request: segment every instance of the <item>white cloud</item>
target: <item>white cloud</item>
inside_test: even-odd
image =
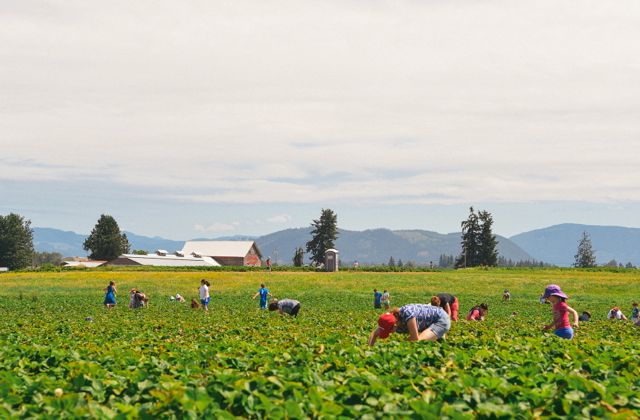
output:
[[[292,220],[292,216],[288,214],[279,214],[281,215],[277,215],[267,218],[267,222],[281,224],[289,222]]]
[[[501,2],[404,2],[387,3],[276,1],[276,5],[255,1],[217,2],[206,1],[138,3],[85,1],[7,2],[0,4],[0,154],[0,181],[104,180],[123,188],[162,191],[160,198],[208,203],[298,203],[351,202],[412,204],[562,200],[602,202],[621,200],[640,201],[640,178],[633,176],[640,160],[640,2],[624,0],[606,6],[601,2]],[[197,225],[204,230],[231,231],[235,224]]]

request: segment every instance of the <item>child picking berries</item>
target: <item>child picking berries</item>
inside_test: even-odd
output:
[[[574,331],[569,321],[569,313],[572,313],[574,320],[573,326],[577,328],[579,324],[578,318],[578,314],[574,309],[567,305],[566,301],[568,297],[561,289],[558,285],[548,285],[544,292],[543,297],[552,303],[553,322],[545,326],[544,329],[547,330],[554,328],[554,333],[558,336],[565,339],[572,339],[574,336]]]

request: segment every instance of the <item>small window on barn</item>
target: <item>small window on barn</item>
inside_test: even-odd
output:
[[[175,251],[175,256],[180,257],[184,257],[184,253],[181,251]]]
[[[201,254],[195,251],[194,251],[190,254],[194,257],[197,258],[201,258]]]
[[[156,252],[157,255],[161,256],[165,256],[169,253],[166,250],[158,249]]]

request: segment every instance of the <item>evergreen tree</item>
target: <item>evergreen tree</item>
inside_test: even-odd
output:
[[[111,260],[116,258],[120,255],[129,252],[130,246],[126,234],[120,232],[119,226],[113,217],[108,215],[103,214],[100,218],[90,234],[83,243],[83,248],[88,251],[92,251],[88,258],[98,260]]]
[[[337,225],[337,216],[331,209],[322,209],[320,218],[314,221],[311,225],[313,228],[311,232],[312,238],[309,242],[306,243],[306,251],[311,254],[311,260],[317,265],[324,263],[324,257],[325,251],[334,247],[334,241],[338,238]]]
[[[395,267],[396,265],[396,264],[395,260],[393,256],[391,256],[389,260],[388,265],[390,267]]]
[[[481,227],[473,207],[470,207],[470,213],[468,219],[461,223],[462,231],[462,239],[461,243],[462,247],[462,252],[455,264],[456,268],[465,267],[473,267],[480,264],[480,245]]]
[[[32,222],[17,214],[11,213],[6,216],[0,216],[0,267],[6,267],[12,270],[21,269],[30,266],[32,263],[34,253],[33,242],[33,232],[30,226]]]
[[[482,265],[492,267],[497,265],[498,252],[496,248],[498,243],[495,236],[492,232],[493,219],[491,214],[485,210],[478,213],[478,217],[480,222],[479,249],[479,264]]]
[[[397,267],[402,268],[404,265],[402,261],[402,259],[399,259],[397,263]]]
[[[574,258],[575,258],[574,266],[578,268],[591,268],[596,266],[596,259],[595,254],[592,248],[592,244],[589,236],[587,232],[583,232],[582,236],[579,242],[577,253]]]
[[[301,267],[303,266],[304,254],[304,249],[301,247],[297,247],[294,252],[294,255],[292,260],[295,267]]]

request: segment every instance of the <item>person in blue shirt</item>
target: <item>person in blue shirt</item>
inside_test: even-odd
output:
[[[381,301],[382,295],[383,294],[376,289],[374,289],[374,308],[376,308],[377,309],[382,307]]]
[[[113,308],[116,304],[116,296],[117,292],[116,285],[114,281],[110,281],[109,285],[103,290],[106,292],[104,300],[104,304],[107,309],[109,309]]]
[[[265,310],[267,309],[267,301],[268,297],[272,296],[268,289],[265,286],[265,284],[261,284],[261,288],[258,291],[253,297],[253,299],[256,299],[256,297],[260,296],[260,309]]]

